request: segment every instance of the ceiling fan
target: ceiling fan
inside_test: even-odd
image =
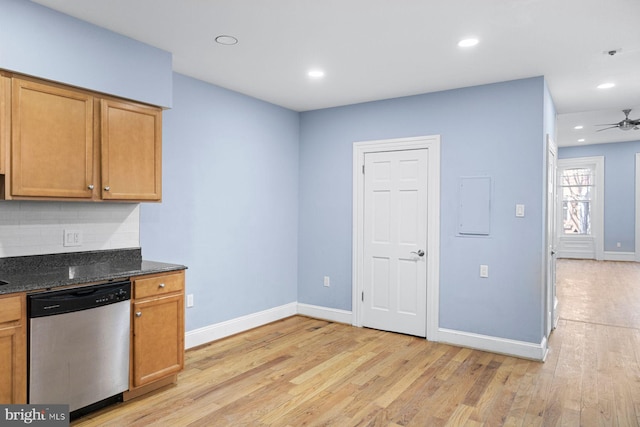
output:
[[[609,127],[598,130],[598,132],[609,129],[616,128],[620,129],[625,131],[633,129],[638,130],[640,125],[640,118],[633,120],[634,119],[629,119],[629,115],[632,110],[630,109],[622,110],[625,115],[625,119],[617,123],[604,124],[596,125],[597,126],[611,126]]]

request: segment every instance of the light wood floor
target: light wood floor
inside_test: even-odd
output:
[[[557,265],[558,283],[557,295],[560,302],[559,307],[560,316],[565,319],[591,323],[640,329],[640,264],[631,262],[603,262],[587,260],[560,260]]]
[[[186,352],[186,368],[179,378],[178,385],[142,398],[115,405],[76,421],[74,426],[370,426],[554,426],[640,426],[640,336],[637,314],[640,309],[640,264],[561,261],[558,266],[558,290],[561,319],[550,340],[550,352],[546,362],[542,363],[428,342],[422,339],[296,316]]]

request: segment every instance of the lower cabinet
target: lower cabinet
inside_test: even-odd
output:
[[[130,394],[140,388],[158,383],[163,386],[167,381],[171,382],[175,381],[175,375],[184,368],[184,271],[175,273],[133,278],[132,335],[132,353]]]
[[[185,274],[183,270],[169,273],[132,277],[131,357],[130,362],[130,389],[124,395],[127,400],[136,397],[163,386],[177,381],[177,374],[184,368],[184,304]],[[0,404],[27,404],[27,330],[26,293],[14,293],[0,296]]]
[[[26,294],[13,294],[0,298],[0,380],[0,404],[26,404],[26,380],[27,376],[26,367],[27,356],[26,345]]]

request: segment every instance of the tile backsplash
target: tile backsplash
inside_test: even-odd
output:
[[[44,202],[35,201],[0,201],[0,257],[21,256],[112,249],[134,248],[140,246],[139,229],[139,204],[123,203]],[[64,230],[72,230],[80,232],[81,246],[63,246]]]

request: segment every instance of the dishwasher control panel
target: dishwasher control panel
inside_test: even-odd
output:
[[[130,293],[120,288],[116,291],[109,293],[109,294],[97,297],[95,301],[96,304],[115,302],[117,302],[130,299]]]
[[[28,317],[32,318],[48,316],[76,311],[103,306],[131,299],[131,282],[127,281],[119,282],[107,283],[76,288],[45,292],[34,294],[28,296]]]

